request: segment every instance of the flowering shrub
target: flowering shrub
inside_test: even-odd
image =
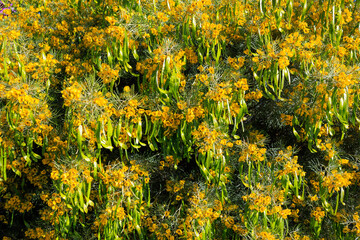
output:
[[[347,0],[274,0],[270,1],[216,0],[96,0],[82,0],[24,1],[0,1],[0,238],[5,239],[302,239],[356,239],[360,237],[359,199],[360,176],[359,172],[360,42],[360,2]]]

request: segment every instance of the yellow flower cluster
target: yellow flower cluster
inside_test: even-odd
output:
[[[260,162],[265,160],[265,158],[266,148],[260,148],[255,144],[248,144],[244,149],[240,156],[238,160],[240,162],[252,161],[256,162],[258,161]]]
[[[119,76],[119,70],[113,69],[108,65],[104,63],[105,64],[101,64],[101,68],[99,72],[97,74],[102,80],[104,84],[107,84],[112,82],[116,80]]]
[[[249,202],[250,202],[249,207],[251,210],[255,210],[260,212],[264,212],[266,211],[268,206],[271,205],[271,200],[272,200],[270,196],[267,196],[263,194],[257,194],[253,192],[252,194],[246,195],[242,197],[244,201]]]
[[[34,239],[49,240],[53,239],[55,236],[55,232],[56,231],[52,230],[48,232],[49,231],[44,231],[42,228],[38,227],[34,229],[29,229],[25,232],[25,236],[30,239]]]
[[[315,209],[311,212],[311,216],[315,218],[316,221],[321,222],[325,215],[325,213],[320,207],[316,207],[316,209]]]
[[[17,211],[21,213],[27,212],[31,210],[33,207],[33,205],[31,201],[31,196],[29,195],[27,195],[25,201],[23,201],[18,197],[20,196],[15,195],[6,200],[4,207],[6,210],[11,211]]]
[[[64,104],[65,106],[69,106],[73,103],[80,100],[82,91],[82,88],[78,83],[77,81],[70,86],[65,89],[61,92],[63,96],[64,100]]]
[[[358,153],[359,119],[360,1],[296,1],[193,0],[185,1],[116,1],[112,0],[66,1],[12,1],[2,1],[0,19],[0,197],[0,224],[10,224],[5,235],[20,239],[73,239],[84,238],[115,239],[304,239],[320,239],[335,236],[341,239],[354,239],[360,236],[360,224],[357,208],[359,174]],[[13,224],[25,221],[23,231]]]
[[[352,184],[352,179],[354,178],[353,174],[346,171],[344,172],[338,172],[337,170],[333,170],[329,175],[323,177],[323,180],[322,185],[327,188],[328,192],[330,193],[339,191],[344,188],[347,187]]]

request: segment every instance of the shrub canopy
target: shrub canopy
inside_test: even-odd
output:
[[[360,236],[359,200],[360,55],[360,2],[347,0],[152,0],[78,0],[28,1],[14,0],[0,2],[0,226],[2,239],[296,239],[355,239]]]

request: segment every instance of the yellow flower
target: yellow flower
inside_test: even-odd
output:
[[[55,169],[55,171],[54,169],[51,173],[51,178],[54,180],[58,180],[59,178],[59,171]]]
[[[281,56],[283,57],[280,57],[278,61],[279,65],[280,70],[281,69],[285,69],[288,65],[289,66],[290,63],[287,57],[285,56]]]
[[[261,232],[258,237],[257,239],[266,240],[276,240],[276,239],[271,233],[267,232]]]
[[[61,92],[64,99],[64,105],[66,106],[70,106],[74,101],[78,101],[79,100],[81,96],[82,88],[79,83],[75,82],[72,86],[68,87],[64,90]]]
[[[109,65],[105,64],[101,64],[101,68],[97,75],[102,79],[105,84],[109,83],[117,79],[119,75],[119,70],[111,69],[111,67]]]
[[[311,212],[311,216],[315,218],[316,220],[316,221],[320,222],[325,215],[325,212],[323,211],[322,210],[320,207],[316,207],[316,209]]]
[[[129,86],[125,86],[123,90],[125,93],[129,93],[131,90]]]
[[[312,196],[309,196],[311,202],[312,201],[317,201],[318,200],[318,196],[316,195]]]
[[[185,109],[187,107],[187,103],[186,102],[181,100],[181,101],[177,103],[177,107],[181,110]]]
[[[214,74],[215,72],[213,67],[209,67],[208,70],[208,71],[210,74]]]
[[[116,21],[117,20],[113,17],[108,16],[104,19],[109,22],[110,25],[115,25]]]
[[[108,100],[103,97],[98,97],[94,99],[94,103],[101,107],[106,106],[108,102]]]
[[[187,108],[186,121],[190,123],[191,122],[195,119],[195,115],[193,109],[194,108],[189,108],[188,110]]]
[[[280,215],[283,219],[287,219],[287,216],[291,215],[291,210],[289,209],[284,209],[280,211]]]

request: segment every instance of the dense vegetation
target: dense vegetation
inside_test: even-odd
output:
[[[4,2],[0,17],[0,234],[3,239],[294,239],[355,239],[360,236],[360,143],[359,139],[360,117],[360,1],[338,0],[71,0],[34,1],[36,0]]]

